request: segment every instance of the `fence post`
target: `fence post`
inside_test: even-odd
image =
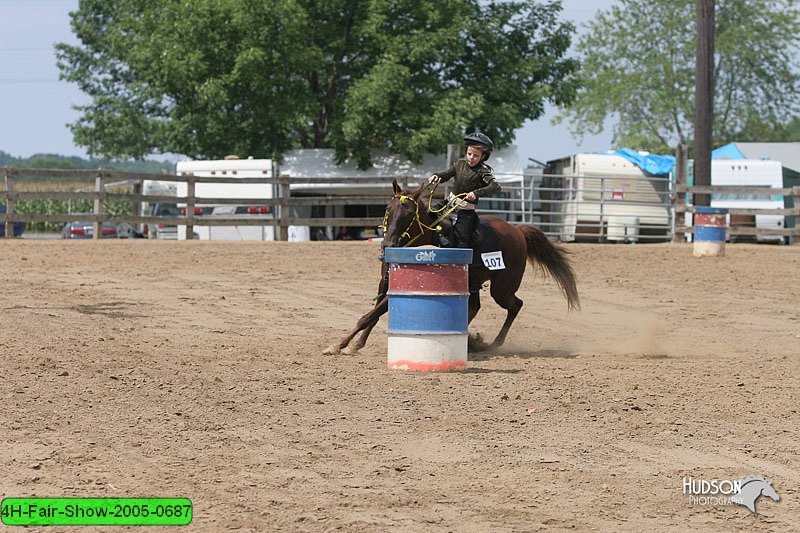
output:
[[[13,238],[13,222],[9,219],[12,216],[14,203],[11,195],[14,189],[12,172],[7,168],[5,168],[6,204],[6,213],[4,217],[5,231],[5,238]]]
[[[792,192],[793,200],[792,207],[795,209],[800,208],[800,185],[792,187]],[[797,223],[800,222],[800,217],[793,215],[790,221],[785,220],[785,224],[784,227],[788,227],[789,224],[786,224],[786,222],[790,222],[796,231],[800,224]],[[799,240],[792,235],[787,235],[787,244],[795,244]]]
[[[279,176],[279,179],[277,189],[278,194],[277,195],[279,201],[276,207],[277,207],[278,222],[276,240],[283,241],[288,241],[288,225],[289,206],[283,201],[290,198],[291,194],[289,182],[289,176]]]
[[[685,192],[676,192],[673,213],[674,220],[673,227],[673,243],[678,242],[686,242],[686,237],[684,232],[678,232],[674,230],[679,226],[678,216],[683,217],[680,226],[685,219],[686,201]],[[687,182],[687,158],[688,156],[686,144],[682,143],[678,145],[676,152],[676,164],[675,187],[676,191]]]
[[[600,187],[600,195],[599,218],[599,224],[597,242],[602,243],[604,234],[603,229],[604,221],[605,189],[605,177],[600,177],[601,186]],[[608,234],[608,224],[606,224],[606,239]],[[576,232],[577,230],[577,216],[576,218]]]
[[[458,160],[460,154],[461,144],[448,144],[447,147],[447,169]]]
[[[139,200],[131,200],[131,214],[134,216],[143,216],[142,209],[142,202]],[[142,194],[143,186],[142,180],[139,180],[133,183],[132,193],[134,196],[138,196]],[[137,224],[137,234],[141,228],[140,229],[140,224]]]
[[[93,213],[95,217],[93,224],[94,231],[93,234],[93,239],[102,239],[102,221],[100,221],[98,217],[102,214],[103,206],[103,201],[102,194],[104,190],[103,173],[99,171],[95,178],[95,196]]]
[[[194,239],[194,232],[193,228],[194,224],[194,214],[196,198],[195,197],[195,176],[192,174],[187,177],[187,187],[186,210],[185,217],[186,215],[186,239],[190,240]]]

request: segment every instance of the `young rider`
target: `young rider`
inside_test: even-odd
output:
[[[482,133],[476,132],[465,135],[466,158],[456,162],[447,170],[431,175],[428,179],[428,183],[445,182],[454,178],[454,187],[448,199],[457,204],[456,211],[456,220],[453,231],[454,235],[453,243],[455,247],[473,248],[473,236],[478,226],[479,221],[475,208],[479,198],[495,194],[501,190],[500,185],[495,181],[492,168],[485,163],[492,153],[494,146],[490,138]]]

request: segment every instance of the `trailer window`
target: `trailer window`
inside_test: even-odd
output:
[[[764,194],[765,195],[729,193],[716,193],[711,195],[712,201],[717,200],[721,201],[728,200],[768,200],[770,195]],[[768,191],[771,187],[767,185],[755,185],[747,187],[762,188]]]

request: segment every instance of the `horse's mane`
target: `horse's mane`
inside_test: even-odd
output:
[[[770,484],[770,482],[766,480],[763,476],[748,476],[741,479],[740,479],[742,488],[743,487],[749,483],[756,481],[764,482],[765,483]]]

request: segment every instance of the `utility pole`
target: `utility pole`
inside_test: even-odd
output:
[[[714,0],[696,0],[697,30],[694,135],[694,186],[711,186],[711,158],[712,144],[714,81],[714,39],[715,33]],[[695,194],[693,203],[697,206],[709,206],[711,198],[708,194]]]

